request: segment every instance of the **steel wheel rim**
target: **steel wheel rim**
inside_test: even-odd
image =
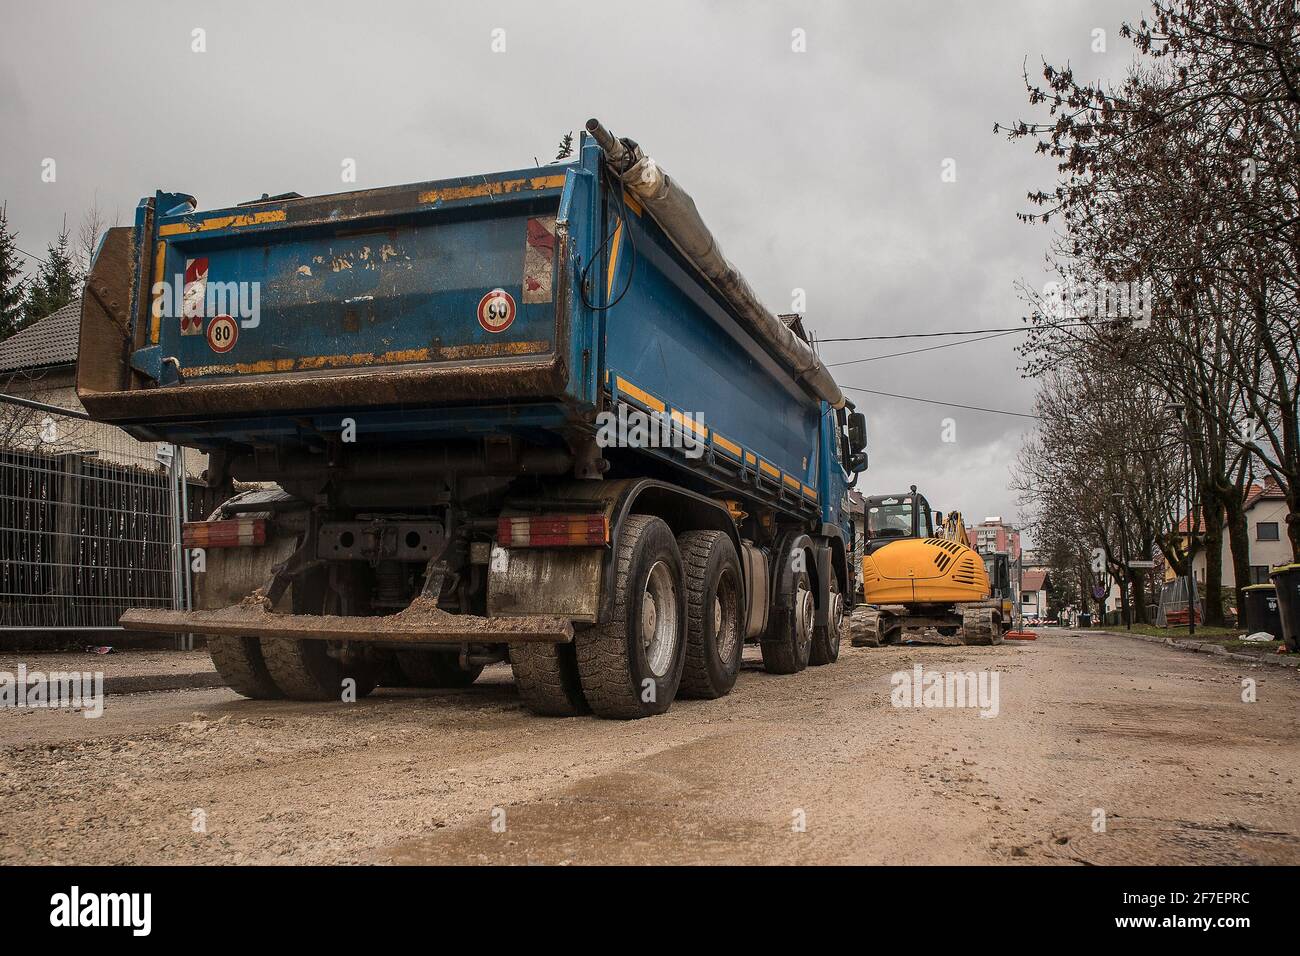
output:
[[[640,636],[647,667],[656,678],[665,678],[675,653],[678,636],[679,613],[676,580],[669,565],[663,561],[657,561],[647,576],[642,598],[641,631]]]
[[[815,612],[814,600],[811,590],[806,583],[800,582],[796,591],[795,599],[796,621],[797,636],[800,643],[810,642]]]
[[[736,586],[731,574],[728,570],[719,578],[714,598],[714,635],[719,657],[724,664],[729,665],[737,652],[740,644]],[[729,608],[731,613],[726,613]]]

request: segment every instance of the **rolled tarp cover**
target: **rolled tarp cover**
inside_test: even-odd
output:
[[[645,207],[677,248],[705,277],[753,334],[815,395],[837,409],[844,406],[845,398],[832,376],[812,348],[763,305],[743,275],[726,258],[699,213],[691,196],[633,141],[616,139],[598,120],[591,119],[586,126],[625,185]]]

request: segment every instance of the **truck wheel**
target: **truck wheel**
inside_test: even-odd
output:
[[[394,656],[397,667],[403,680],[402,686],[421,688],[462,688],[470,686],[480,675],[483,669],[481,664],[467,670],[461,667],[456,652],[411,649],[394,651]]]
[[[848,635],[848,616],[837,578],[832,571],[830,583],[829,598],[830,604],[827,625],[814,628],[814,635],[809,654],[809,665],[819,666],[835,662],[838,658],[842,641]]]
[[[532,713],[543,716],[566,717],[587,713],[590,709],[583,695],[573,644],[525,643],[509,645],[509,658],[515,681],[521,700]]]
[[[209,636],[207,640],[208,650],[216,670],[229,687],[243,696],[256,700],[284,698],[284,694],[276,685],[269,672],[261,651],[260,641],[256,637],[234,636]]]
[[[352,659],[344,660],[331,654],[326,641],[314,639],[266,639],[261,641],[261,648],[269,673],[284,696],[294,700],[341,700],[345,689],[344,681],[351,679],[355,682],[355,692],[358,699],[371,693],[377,684],[376,670],[368,663]]]
[[[743,645],[742,597],[740,564],[730,537],[719,531],[692,531],[678,537],[678,545],[685,563],[687,611],[686,656],[678,694],[684,698],[713,699],[726,695],[735,684],[741,660]]]
[[[767,629],[760,640],[764,668],[771,674],[791,674],[804,670],[809,663],[815,606],[809,578],[805,570],[793,573],[793,591],[790,608],[772,608]]]
[[[575,634],[576,655],[582,690],[593,711],[600,717],[629,719],[661,714],[668,709],[678,689],[686,654],[686,603],[682,560],[675,538],[665,521],[649,515],[630,515],[623,523],[616,558],[613,610],[610,621]]]

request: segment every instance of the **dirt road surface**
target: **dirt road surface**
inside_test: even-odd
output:
[[[678,701],[667,716],[636,722],[536,718],[521,709],[507,667],[493,667],[466,691],[387,691],[355,704],[251,703],[222,688],[110,697],[102,719],[65,712],[0,710],[0,863],[945,863],[1180,864],[1300,863],[1300,679],[1294,671],[1183,652],[1126,638],[1047,631],[1037,643],[981,647],[846,649],[837,664],[782,678],[763,673],[752,648],[733,695],[717,702]],[[891,675],[919,663],[927,670],[998,672],[998,715],[986,719],[974,708],[900,708],[891,705]],[[1241,699],[1246,678],[1255,681],[1256,702]]]

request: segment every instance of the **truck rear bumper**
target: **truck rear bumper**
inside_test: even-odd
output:
[[[94,390],[84,379],[79,385],[79,398],[95,419],[108,421],[152,421],[189,417],[226,417],[257,413],[408,405],[420,402],[436,405],[456,401],[507,400],[551,398],[564,393],[567,372],[560,356],[552,354],[529,360],[495,360],[379,366],[370,369],[235,376],[230,379],[156,388],[107,391]]]
[[[410,607],[392,616],[358,617],[274,613],[251,601],[217,610],[187,611],[148,609],[129,609],[119,622],[127,630],[161,633],[195,633],[217,635],[358,642],[423,644],[436,643],[567,643],[573,640],[572,622],[559,617],[489,617],[448,613],[433,606],[428,600],[418,599]]]

